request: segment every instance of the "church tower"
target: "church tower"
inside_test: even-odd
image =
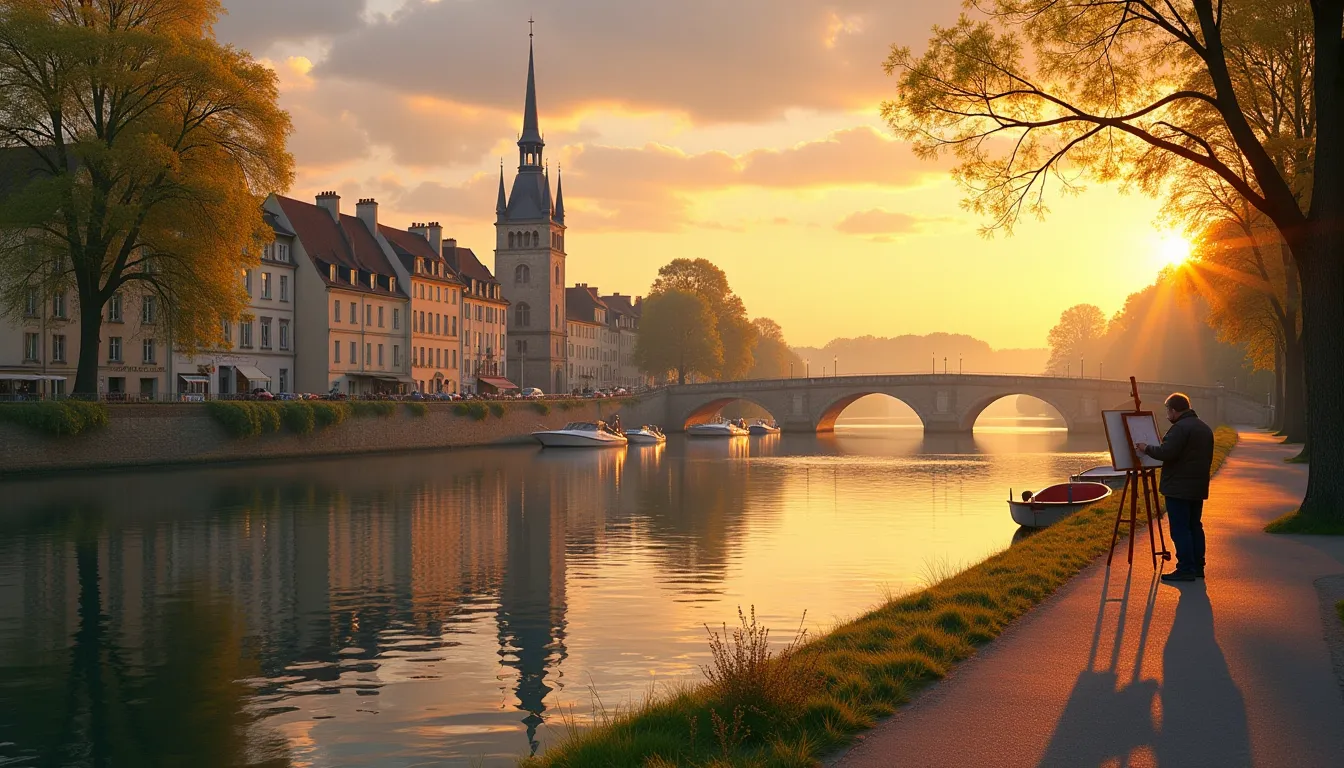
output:
[[[558,173],[556,193],[552,198],[548,168],[544,160],[544,143],[539,127],[532,42],[529,33],[529,58],[522,132],[518,142],[520,163],[510,192],[506,198],[503,168],[501,164],[496,214],[497,239],[495,253],[496,276],[509,303],[508,322],[508,376],[521,387],[538,387],[549,393],[568,392],[566,336],[564,221],[563,195]]]

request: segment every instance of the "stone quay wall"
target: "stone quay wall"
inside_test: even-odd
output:
[[[130,404],[109,406],[109,424],[104,428],[73,436],[53,437],[16,424],[0,422],[0,478],[47,472],[342,456],[530,442],[532,431],[558,428],[571,421],[609,420],[621,412],[624,424],[637,423],[642,406],[637,400],[571,400],[567,409],[558,402],[548,402],[549,413],[541,414],[533,402],[505,402],[503,417],[490,413],[482,420],[454,413],[454,403],[424,402],[428,412],[422,417],[400,402],[391,416],[350,416],[341,424],[318,429],[306,436],[284,431],[241,439],[232,437],[207,411],[205,404]]]

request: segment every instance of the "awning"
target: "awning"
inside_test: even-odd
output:
[[[374,378],[379,381],[394,383],[414,384],[415,383],[413,379],[409,377],[382,375],[374,375]]]
[[[210,383],[210,377],[199,375],[192,375],[180,374],[179,377],[184,381],[190,383]]]
[[[45,375],[38,377],[42,380],[49,381],[63,381],[67,380],[67,377],[63,376]]]
[[[269,376],[253,366],[241,365],[236,367],[235,370],[250,382],[268,382],[271,380]]]
[[[24,381],[29,382],[52,381],[65,381],[68,377],[62,376],[31,374],[20,374],[0,373],[0,381]]]
[[[501,390],[518,389],[518,386],[506,378],[500,377],[480,376],[477,381],[481,384],[485,384],[495,388],[497,390]]]

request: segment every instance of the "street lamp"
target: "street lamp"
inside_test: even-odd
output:
[[[805,360],[805,378],[810,378],[810,360]]]
[[[1080,357],[1080,378],[1085,378],[1085,358]]]
[[[943,359],[944,363],[944,373],[946,376],[947,372],[947,358],[946,355]]]
[[[1103,379],[1104,378],[1102,372],[1102,371],[1104,367],[1104,362],[1099,362],[1099,379]]]
[[[1066,378],[1071,376],[1071,363],[1066,363]]]
[[[832,376],[838,376],[838,356],[833,357]]]
[[[936,374],[936,353],[935,353],[932,359],[932,373]]]
[[[963,356],[959,352],[959,375],[963,373]]]
[[[794,363],[790,361],[789,366],[789,377],[791,380],[794,376]]]

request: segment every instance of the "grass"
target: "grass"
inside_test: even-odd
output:
[[[924,590],[894,599],[806,644],[800,634],[776,656],[765,654],[767,637],[752,617],[741,616],[742,628],[711,637],[711,665],[705,670],[707,683],[672,691],[633,710],[601,719],[594,728],[571,728],[566,738],[537,757],[522,761],[527,768],[579,768],[611,766],[668,766],[781,768],[808,767],[908,701],[917,691],[937,680],[1108,550],[1118,501],[1112,496],[976,565],[949,576],[947,563],[928,564],[926,579],[939,579]],[[1236,431],[1222,426],[1216,431],[1214,469],[1219,468],[1237,441]]]
[[[1300,514],[1300,510],[1296,510],[1269,523],[1264,529],[1267,533],[1276,534],[1294,534],[1331,535],[1335,536],[1344,535],[1344,522],[1336,519],[1324,519]]]

